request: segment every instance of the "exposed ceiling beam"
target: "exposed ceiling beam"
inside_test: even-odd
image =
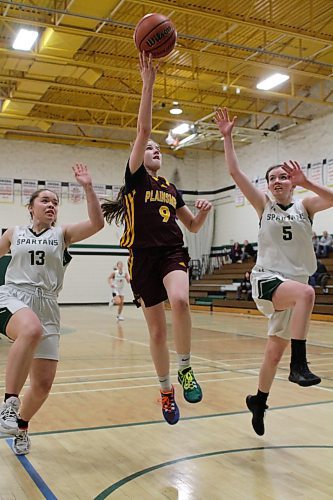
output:
[[[138,113],[133,113],[108,109],[99,108],[88,106],[81,106],[73,104],[67,104],[51,102],[41,101],[34,99],[12,98],[11,101],[19,103],[23,103],[34,104],[40,106],[46,106],[63,109],[70,109],[84,111],[96,112],[114,115],[130,117],[136,117]],[[235,113],[254,115],[263,115],[283,119],[292,119],[300,121],[310,121],[310,118],[299,117],[291,116],[280,113],[271,113],[263,110],[253,109],[244,109],[233,106],[229,106],[230,110]],[[173,123],[177,123],[185,120],[182,118],[175,119],[168,116],[159,116],[154,114],[152,119],[159,121]],[[199,107],[203,110],[203,108],[211,109],[215,106],[207,105],[202,105]],[[186,101],[181,101],[186,105]],[[190,107],[190,102],[187,103]]]
[[[240,17],[236,17],[228,16],[216,13],[207,12],[202,9],[190,7],[185,7],[172,3],[165,3],[155,0],[145,0],[143,4],[168,9],[190,15],[196,15],[202,18],[207,18],[228,23],[236,23],[239,25],[247,26],[253,28],[289,35],[293,37],[302,38],[316,42],[320,42],[325,43],[329,42],[333,44],[333,35],[322,36],[324,35],[316,36],[299,27],[295,28],[282,26],[271,22],[267,19],[263,21],[259,21],[256,19],[247,20]],[[142,0],[131,0],[131,2],[142,5]],[[304,8],[306,8],[306,4],[304,4]]]
[[[36,21],[20,18],[6,17],[6,22],[12,22],[20,24],[29,25],[38,27],[51,28],[60,33],[111,40],[116,40],[133,44],[133,38],[128,36],[120,35],[98,32],[87,29],[83,29],[72,27],[57,26],[51,23]],[[246,60],[225,54],[223,54],[223,58],[236,64],[245,64],[250,66],[254,66],[271,70],[274,69],[279,70],[283,69],[291,74],[302,76],[306,76],[317,79],[322,79],[332,81],[332,75],[333,65],[327,64],[327,74],[318,73],[294,69],[287,66],[282,66],[246,59]],[[192,49],[188,47],[183,48],[178,44],[177,51],[200,55],[202,51],[198,49]],[[41,57],[46,60],[58,59],[60,62],[66,58],[62,58],[34,53],[35,57]],[[315,64],[315,61],[302,58],[295,58],[297,63]],[[206,55],[210,54],[216,58],[216,52],[204,50]],[[102,68],[103,64],[93,63],[95,68]],[[214,45],[214,39],[205,41],[211,45]],[[254,50],[254,54],[258,55],[258,51]],[[75,61],[78,62],[88,64],[83,61]],[[179,69],[185,69],[180,66]],[[181,33],[177,36],[181,37]]]
[[[107,125],[101,124],[97,122],[88,122],[80,120],[64,119],[52,118],[48,116],[36,115],[23,115],[12,113],[6,113],[0,112],[0,124],[1,122],[1,117],[6,118],[22,120],[40,120],[52,124],[56,123],[76,126],[85,127],[89,127],[107,130],[124,130],[124,131],[136,133],[137,129],[135,126],[131,127],[127,126],[125,127],[121,127],[113,125]],[[168,130],[160,130],[153,130],[153,133],[159,135],[168,135]],[[133,117],[137,117],[134,114]]]
[[[60,83],[47,80],[40,78],[34,78],[16,77],[0,74],[0,80],[15,82],[20,81],[29,82],[32,84],[38,82],[49,83],[51,87],[72,91],[76,91],[114,97],[114,96],[132,98],[139,101],[141,97],[141,93],[125,92],[114,90],[101,89],[94,87]],[[263,106],[267,100],[267,104],[271,96],[278,100],[299,100],[310,104],[324,106],[330,108],[333,106],[333,102],[327,100],[327,97],[319,99],[299,94],[292,94],[270,91],[263,91],[244,86],[234,85],[230,85],[229,88],[235,90],[238,88],[245,94],[254,95],[262,100]],[[209,85],[213,86],[220,90],[218,94],[212,91],[210,92],[205,89],[205,94],[214,98],[228,96],[228,94],[221,92],[221,83],[215,82],[210,82]],[[192,108],[202,109],[203,106],[208,107],[213,105],[203,102],[195,102],[194,100],[188,101],[181,99],[182,103]],[[161,102],[172,103],[174,98],[155,95],[155,101]],[[171,118],[168,121],[180,121]],[[188,81],[186,78],[184,81]]]
[[[319,42],[325,43],[329,42],[333,44],[333,35],[326,35],[321,34],[315,36],[305,29],[300,27],[294,28],[290,26],[286,27],[273,22],[268,19],[261,21],[257,19],[252,19],[248,20],[244,18],[223,15],[215,12],[207,12],[202,8],[186,7],[171,3],[164,3],[158,0],[144,0],[144,6],[150,5],[159,8],[163,8],[193,16],[196,15],[202,18],[208,18],[219,22],[223,21],[227,23],[235,23],[241,25],[282,34],[286,34],[293,37]],[[104,22],[111,25],[133,27],[134,26],[111,19],[97,17],[78,13],[65,10],[28,4],[21,2],[16,2],[12,0],[0,0],[0,4],[9,5],[14,9],[16,8],[20,13],[25,9],[34,10],[51,14],[63,14],[70,17],[93,20],[99,22]],[[131,2],[142,6],[142,0],[131,0]],[[306,9],[306,4],[302,7]]]

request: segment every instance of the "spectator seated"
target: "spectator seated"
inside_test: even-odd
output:
[[[324,258],[328,257],[331,252],[333,251],[333,239],[331,235],[326,231],[322,231],[324,232],[319,240],[317,253],[317,257],[324,257]]]

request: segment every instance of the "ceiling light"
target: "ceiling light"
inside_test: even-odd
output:
[[[256,85],[257,89],[264,90],[269,90],[284,82],[289,79],[289,76],[284,74],[279,73],[275,73],[266,79],[260,82]]]
[[[16,50],[20,50],[27,51],[31,49],[35,42],[38,36],[38,31],[33,30],[21,29],[20,29],[13,43],[12,47]]]
[[[177,115],[182,114],[183,111],[182,110],[180,107],[178,102],[176,101],[173,102],[173,107],[169,110],[170,114]]]
[[[173,135],[171,130],[170,130],[167,137],[166,137],[165,141],[169,146],[174,145],[175,141],[175,137]]]
[[[235,91],[237,93],[235,94],[240,94],[241,90],[238,86]]]
[[[228,87],[225,83],[222,88],[222,89],[225,93],[228,89]]]
[[[171,130],[172,135],[179,135],[187,133],[190,129],[190,125],[187,123],[183,123],[179,125],[178,126]]]
[[[195,138],[197,134],[195,133],[192,134],[187,137],[186,137],[180,141],[178,145],[183,145],[189,142]]]

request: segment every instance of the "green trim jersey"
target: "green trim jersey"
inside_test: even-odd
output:
[[[11,246],[11,260],[7,268],[5,280],[5,285],[13,285],[17,286],[32,285],[48,292],[53,292],[56,296],[62,288],[65,270],[71,258],[66,249],[62,227],[52,227],[45,230],[39,234],[34,233],[31,227],[27,226],[15,226],[13,232]]]
[[[125,210],[125,227],[123,235],[120,242],[120,246],[134,249],[141,248],[166,247],[183,246],[183,237],[182,232],[176,221],[176,210],[185,205],[181,195],[174,185],[162,177],[153,177],[148,174],[143,164],[140,167],[134,174],[132,174],[127,163],[125,175],[125,194],[124,198]]]
[[[116,289],[121,290],[124,288],[125,283],[126,279],[126,275],[125,271],[120,272],[118,269],[114,271],[114,273],[113,284]]]
[[[256,265],[254,271],[267,271],[279,273],[286,277],[309,276],[313,274],[317,268],[316,259],[312,243],[312,222],[307,213],[301,200],[298,200],[285,207],[274,201],[269,200],[266,204],[264,211],[261,218],[258,236],[258,252]]]

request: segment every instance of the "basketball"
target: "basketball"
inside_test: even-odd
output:
[[[171,20],[162,14],[151,13],[144,16],[137,24],[134,33],[134,39],[136,47],[140,52],[145,51],[146,55],[151,53],[153,58],[161,58],[167,56],[174,48],[177,38],[177,32]]]

